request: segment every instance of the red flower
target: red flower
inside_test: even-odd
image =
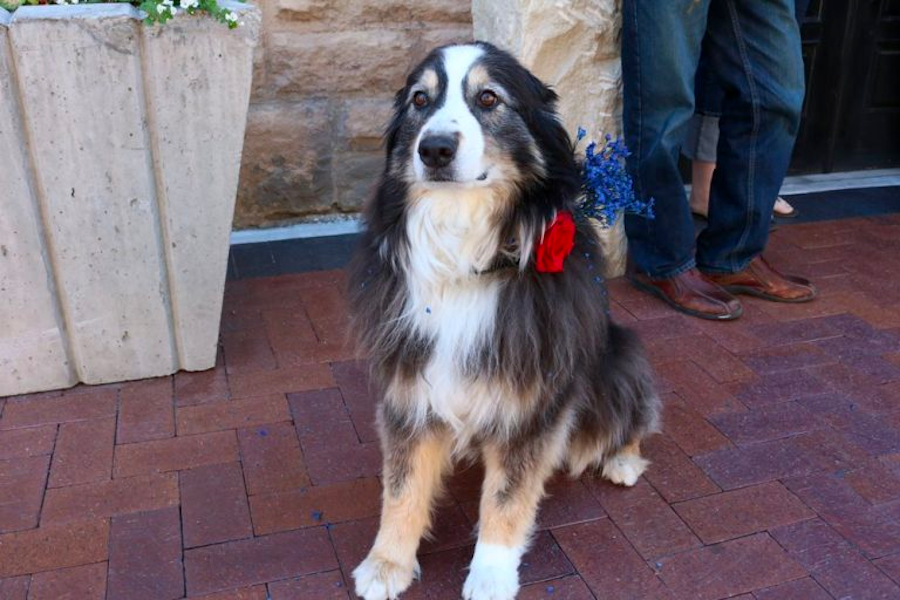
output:
[[[567,211],[560,211],[554,220],[545,230],[543,237],[539,242],[536,249],[536,271],[553,273],[562,272],[564,259],[572,252],[576,228],[572,215]]]

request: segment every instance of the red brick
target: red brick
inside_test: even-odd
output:
[[[115,415],[117,410],[117,390],[109,388],[103,388],[93,392],[87,391],[69,396],[9,401],[3,410],[3,417],[0,421],[0,429],[9,429],[39,425],[101,418]]]
[[[784,482],[786,486],[833,527],[840,534],[859,548],[870,558],[876,558],[900,551],[900,523],[894,519],[888,518],[869,504],[860,496],[842,479],[842,473],[835,474],[823,473],[789,479]]]
[[[743,360],[749,367],[761,374],[766,374],[820,365],[835,362],[833,358],[829,356],[814,345],[805,343],[794,344],[769,348],[744,355]]]
[[[174,473],[168,473],[116,479],[98,484],[87,484],[46,490],[41,523],[45,524],[88,519],[159,509],[178,504],[178,493],[177,478]]]
[[[48,486],[56,487],[108,480],[111,476],[116,424],[116,419],[112,417],[101,419],[60,424],[58,439],[53,457]]]
[[[785,402],[758,408],[747,412],[712,415],[709,420],[736,444],[741,445],[780,438],[827,427],[827,423],[817,415],[795,402]]]
[[[174,375],[174,393],[176,406],[188,406],[228,400],[229,394],[225,367],[216,366],[215,368],[199,372],[180,371]]]
[[[0,459],[46,455],[52,453],[57,431],[57,425],[44,425],[37,427],[0,431]]]
[[[673,507],[694,533],[698,535],[705,544],[712,544],[817,516],[777,481],[705,497],[677,504]]]
[[[826,318],[819,319],[808,319],[784,323],[775,323],[755,325],[750,327],[751,332],[770,346],[785,345],[837,337],[841,336],[843,332]]]
[[[476,541],[477,505],[462,506],[447,500],[438,503],[433,513],[433,524],[430,536],[422,540],[419,550],[419,555],[430,554],[452,548],[469,545]]]
[[[580,577],[576,575],[566,577],[523,586],[517,597],[522,600],[594,600],[594,596]]]
[[[346,317],[312,322],[319,342],[316,350],[320,361],[338,362],[351,361],[359,358],[350,331],[350,320]]]
[[[255,371],[229,376],[229,383],[233,399],[270,394],[280,394],[332,387],[334,383],[331,371],[328,365],[323,363],[311,363],[293,367],[286,367],[270,371]]]
[[[900,553],[892,556],[887,557],[876,560],[874,563],[879,569],[896,583],[900,583]]]
[[[366,442],[377,441],[378,437],[375,425],[376,401],[367,376],[367,368],[364,363],[353,361],[332,363],[332,369],[336,383],[340,389],[344,401],[361,441]]]
[[[575,569],[552,535],[549,531],[543,531],[536,534],[528,551],[523,555],[520,566],[520,583],[525,584],[538,581],[553,579],[574,573]]]
[[[663,419],[663,430],[689,457],[710,452],[717,449],[730,446],[729,440],[714,427],[701,415],[690,408],[675,394],[670,394],[663,397],[664,412]]]
[[[582,480],[574,480],[565,475],[558,475],[546,484],[546,497],[541,501],[537,521],[537,525],[539,529],[559,527],[597,519],[605,516],[606,512]]]
[[[306,436],[323,435],[335,431],[341,432],[353,427],[340,390],[336,388],[326,389],[289,394],[288,399],[298,434],[302,438]]]
[[[327,436],[302,436],[301,441],[308,474],[315,485],[326,485],[359,478],[377,476],[382,468],[379,443],[359,444],[355,431],[349,425],[345,430],[333,432]]]
[[[0,579],[0,598],[7,600],[26,600],[30,581],[30,577],[26,576],[4,579]]]
[[[301,530],[192,549],[185,551],[185,567],[188,595],[196,595],[336,569],[337,563],[326,528],[311,528]]]
[[[610,299],[609,309],[610,317],[613,322],[623,325],[631,325],[639,321],[619,303]]]
[[[265,329],[278,363],[282,367],[307,363],[316,362],[318,346],[318,339],[311,323],[304,310],[301,306],[284,306],[262,310],[262,317],[265,324]]]
[[[106,596],[107,570],[107,562],[93,564],[51,571],[35,574],[32,578],[29,594],[29,600],[104,600]]]
[[[805,576],[807,572],[786,554],[784,550],[767,534],[761,533],[755,535],[693,550],[660,560],[658,564],[659,575],[676,596],[685,600],[716,600],[771,586]]]
[[[739,401],[735,399],[729,390],[713,379],[702,369],[692,361],[679,361],[656,365],[657,376],[663,380],[662,388],[676,392],[681,397],[687,406],[704,416],[720,412],[740,411],[746,409]]]
[[[672,440],[663,435],[650,436],[642,445],[644,456],[652,462],[644,476],[668,502],[675,502],[719,492],[719,487],[708,478]]]
[[[176,600],[184,595],[181,537],[178,507],[164,509],[113,518],[110,534],[109,551],[109,576],[107,600]]]
[[[441,552],[420,557],[419,562],[423,575],[421,581],[414,581],[410,588],[402,595],[403,600],[456,600],[461,597],[461,592],[473,551],[473,547],[469,546],[446,550]],[[344,571],[348,581],[352,581],[348,574],[346,565]],[[355,565],[349,567],[351,571]]]
[[[732,489],[781,478],[807,474],[826,469],[843,467],[861,458],[851,445],[845,443],[846,439],[834,440],[831,432],[812,433],[735,448],[728,448],[694,458],[695,462],[723,489]]]
[[[275,358],[264,330],[256,328],[248,330],[225,331],[221,334],[227,372],[229,376],[243,372],[275,369],[277,365]]]
[[[48,471],[50,456],[36,456],[34,457],[23,457],[0,461],[0,532],[6,532],[32,528],[37,525]]]
[[[853,488],[855,492],[872,504],[879,504],[894,501],[900,498],[900,476],[892,472],[881,463],[876,461],[869,461],[864,467],[847,472],[844,476],[845,481]]]
[[[307,475],[296,431],[292,423],[283,422],[242,429],[237,432],[241,450],[244,475],[246,480],[248,493],[252,495],[287,491],[309,485],[309,479]]]
[[[810,578],[805,578],[792,581],[775,586],[755,591],[753,596],[758,600],[832,600],[832,596],[827,592],[814,580]]]
[[[279,493],[254,496],[250,498],[254,527],[257,535],[321,525],[327,523],[335,523],[379,515],[381,499],[381,488],[378,480],[374,478],[367,478],[320,487],[314,487]]]
[[[371,548],[376,536],[379,525],[379,519],[376,515],[370,518],[359,519],[334,525],[329,528],[335,551],[343,572],[350,582],[350,575],[353,570],[366,556]],[[457,587],[455,590],[458,597],[462,588]],[[447,552],[440,552],[436,555],[445,555]],[[420,556],[420,566],[423,566],[422,561]],[[469,564],[465,563],[463,568]],[[430,575],[429,580],[434,576]]]
[[[278,581],[268,584],[272,600],[346,600],[348,596],[348,590],[340,571],[335,570],[323,573],[318,573],[301,577]]]
[[[773,529],[771,533],[781,546],[814,577],[817,582],[836,598],[851,598],[863,600],[888,600],[900,597],[900,588],[868,561],[844,539],[821,520],[815,519]]]
[[[581,577],[596,596],[609,600],[626,600],[643,599],[666,600],[672,597],[652,571],[613,524],[607,518],[570,526],[553,530],[553,536],[576,568]]]
[[[737,398],[749,407],[754,408],[758,406],[793,400],[801,397],[829,392],[831,388],[825,383],[807,370],[793,370],[766,374],[761,381],[743,387],[737,394]]]
[[[462,462],[455,465],[455,470],[447,480],[446,487],[450,495],[459,502],[472,501],[480,500],[482,484],[485,476],[483,466],[479,461],[472,464]]]
[[[169,438],[175,435],[174,422],[173,380],[169,377],[139,381],[127,384],[122,388],[116,442],[121,444]]]
[[[695,323],[696,319],[676,313],[671,313],[663,318],[650,319],[638,321],[628,326],[632,330],[638,334],[641,339],[672,339],[696,335],[701,333]]]
[[[0,535],[0,578],[8,577],[100,562],[107,560],[107,547],[109,535],[109,524],[107,520],[95,520],[56,526],[43,526],[36,529]]]
[[[230,401],[179,408],[176,414],[179,436],[247,427],[284,421],[290,419],[287,402],[283,395],[269,395]]]
[[[231,431],[217,431],[209,433],[117,446],[115,453],[115,478],[126,477],[142,474],[188,469],[210,464],[239,461],[239,452],[235,433]]]
[[[250,537],[253,532],[240,463],[226,463],[200,467],[180,472],[181,504],[184,541],[185,548],[200,546]]]
[[[265,585],[251,587],[221,592],[200,596],[194,596],[191,600],[275,600],[268,597]]]
[[[347,314],[348,310],[346,296],[343,290],[336,285],[329,285],[299,292],[300,299],[310,319],[314,322],[331,320],[340,318]]]
[[[700,542],[696,537],[671,508],[646,481],[640,480],[633,488],[623,488],[598,479],[586,479],[587,485],[598,498],[610,517],[638,552],[647,559],[700,546]],[[592,588],[591,579],[586,579]]]

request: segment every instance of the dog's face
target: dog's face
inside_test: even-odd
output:
[[[389,172],[417,188],[461,187],[512,187],[544,176],[545,160],[538,137],[544,120],[560,128],[553,111],[556,95],[510,56],[488,44],[447,46],[433,51],[410,75],[404,88],[397,93],[395,104],[396,113],[387,131]]]

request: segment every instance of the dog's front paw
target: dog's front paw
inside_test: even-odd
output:
[[[414,562],[412,566],[405,566],[381,557],[370,554],[353,572],[356,595],[366,600],[396,600],[402,592],[408,588],[414,579],[419,576],[420,569],[418,563]]]
[[[602,472],[603,477],[616,484],[629,487],[634,486],[649,464],[649,461],[635,454],[620,454],[612,457],[604,462]]]
[[[465,582],[463,590],[463,599],[468,600],[514,600],[519,587],[517,570],[506,568],[479,568],[473,567]]]

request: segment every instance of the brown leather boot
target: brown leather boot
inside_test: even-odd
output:
[[[807,302],[817,297],[817,290],[808,280],[797,276],[784,275],[773,268],[762,256],[758,256],[742,271],[732,274],[718,274],[706,273],[705,276],[733,294],[746,294],[777,302],[798,303]]]
[[[742,314],[742,307],[739,300],[718,285],[710,281],[695,268],[667,279],[654,280],[643,274],[636,273],[630,276],[630,281],[638,288],[658,297],[681,312],[700,318],[712,320],[734,320]]]

